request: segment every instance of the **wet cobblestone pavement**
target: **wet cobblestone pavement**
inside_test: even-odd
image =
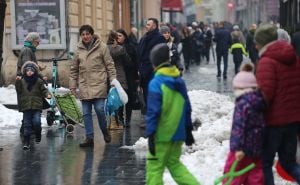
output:
[[[105,144],[98,126],[95,126],[95,145],[93,149],[82,149],[77,146],[84,138],[84,129],[80,127],[76,127],[73,135],[66,135],[63,129],[53,129],[43,128],[42,142],[36,145],[32,139],[31,144],[32,147],[30,151],[23,151],[22,147],[22,143],[18,128],[5,129],[0,130],[0,145],[3,149],[0,153],[0,185],[91,185],[95,184],[112,185],[141,185],[145,184],[145,153],[138,154],[133,150],[122,148],[122,146],[132,146],[143,134],[145,131],[138,126],[141,121],[141,115],[136,110],[131,124],[131,128],[123,130],[111,130],[112,140],[111,144]],[[229,64],[228,76],[227,80],[216,78],[216,64],[212,62],[209,64],[204,64],[200,66],[192,66],[190,71],[184,74],[184,78],[187,84],[188,90],[208,90],[224,94],[231,95],[231,84],[233,73],[232,64]]]

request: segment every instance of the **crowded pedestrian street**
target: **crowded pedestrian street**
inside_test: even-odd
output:
[[[23,151],[22,146],[22,141],[20,136],[18,127],[1,129],[0,132],[0,146],[4,149],[0,152],[1,184],[36,185],[48,184],[51,185],[65,185],[69,184],[80,185],[100,184],[115,185],[141,185],[145,184],[145,159],[146,151],[137,152],[131,148],[139,138],[144,136],[144,129],[138,126],[143,119],[139,111],[134,111],[132,122],[132,126],[123,130],[110,130],[112,140],[110,144],[105,144],[103,140],[99,134],[96,135],[94,148],[83,149],[78,147],[79,142],[84,139],[84,129],[77,125],[73,134],[66,135],[64,128],[55,128],[43,127],[41,143],[36,144],[32,141],[33,148],[29,151]],[[231,83],[234,72],[230,61],[228,78],[225,80],[216,78],[216,65],[213,60],[209,64],[203,64],[199,66],[192,65],[189,72],[185,72],[183,76],[189,90],[204,90],[211,91],[231,96],[232,94]],[[96,132],[100,132],[99,128],[95,126]]]

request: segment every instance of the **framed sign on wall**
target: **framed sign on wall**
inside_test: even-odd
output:
[[[12,29],[12,49],[20,49],[23,47],[23,43],[26,36],[29,32],[38,32],[41,38],[41,42],[38,49],[66,49],[66,38],[65,9],[65,0],[11,0],[11,7]]]

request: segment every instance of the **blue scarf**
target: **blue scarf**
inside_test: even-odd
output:
[[[24,44],[24,46],[30,48],[34,53],[36,51],[36,47],[33,46],[31,42],[27,41],[25,41]]]

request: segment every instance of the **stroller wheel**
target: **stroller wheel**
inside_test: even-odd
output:
[[[66,127],[66,132],[69,133],[69,134],[74,132],[74,125],[70,124],[67,124]]]
[[[52,126],[54,121],[55,121],[55,112],[53,111],[47,111],[47,118],[46,116],[48,126]]]

